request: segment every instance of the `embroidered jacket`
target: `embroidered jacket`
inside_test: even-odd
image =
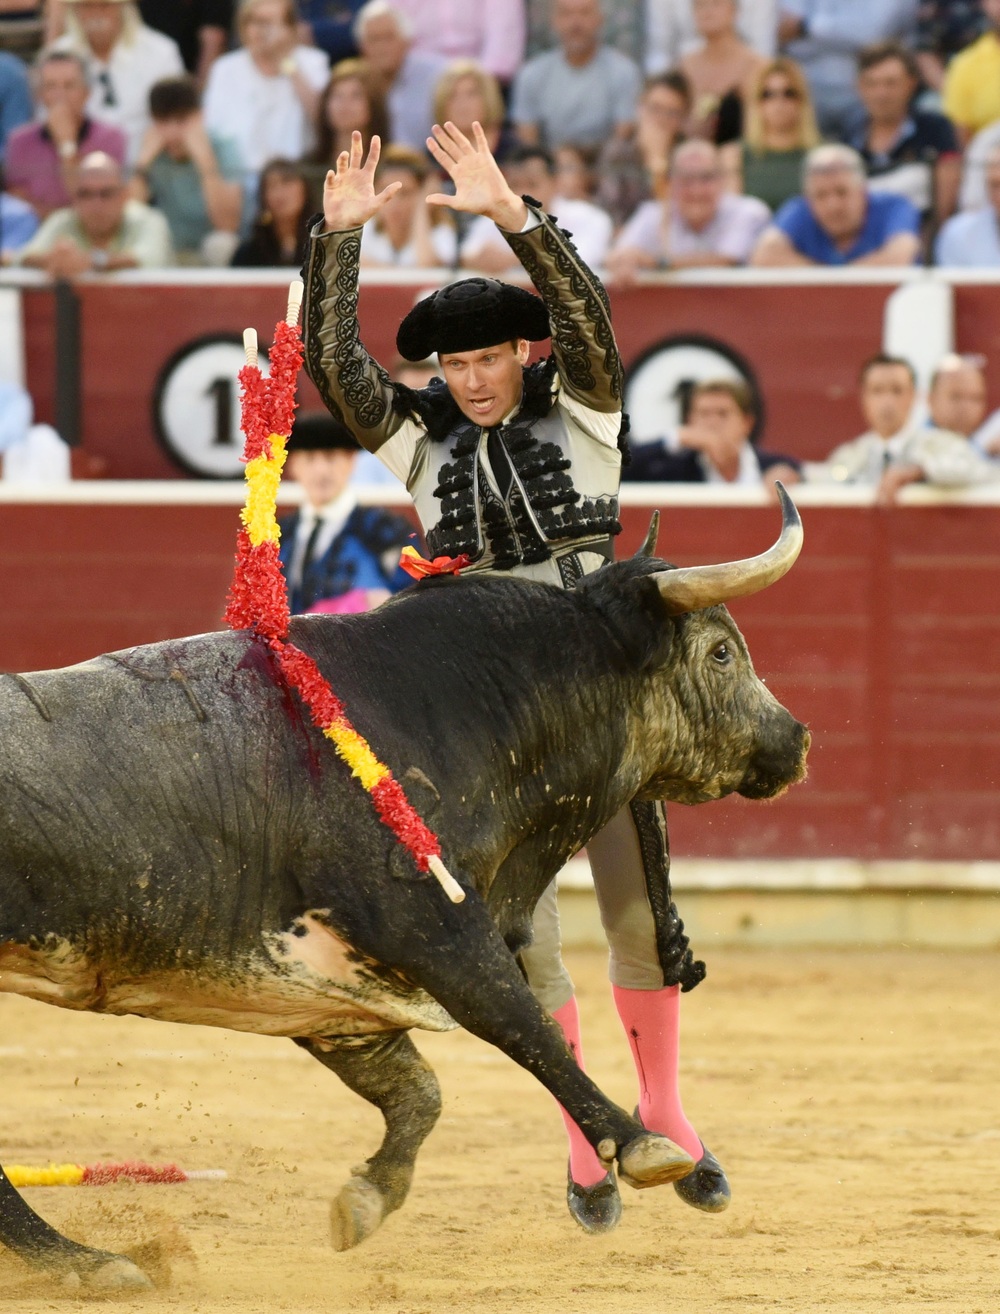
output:
[[[544,300],[552,327],[552,356],[525,370],[521,407],[492,431],[502,444],[510,469],[509,487],[502,492],[486,453],[489,432],[464,416],[441,379],[416,392],[393,383],[360,343],[357,315],[360,229],[311,235],[305,272],[305,366],[329,410],[407,484],[433,556],[469,554],[475,569],[513,570],[557,583],[572,582],[559,560],[571,554],[586,554],[585,570],[594,569],[610,556],[608,539],[618,532],[618,488],[620,483],[623,379],[605,290],[552,220],[529,203],[536,225],[522,234],[503,233]]]

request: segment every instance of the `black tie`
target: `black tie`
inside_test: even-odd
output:
[[[302,559],[301,572],[301,579],[304,583],[315,557],[316,546],[323,523],[322,519],[318,517],[315,520],[306,543],[305,551]]]
[[[502,440],[499,428],[490,428],[487,434],[487,451],[490,464],[498,490],[502,499],[506,500],[513,481],[513,474],[508,454]]]

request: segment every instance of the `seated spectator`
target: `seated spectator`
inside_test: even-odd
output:
[[[863,112],[857,93],[856,78],[856,59],[862,48],[883,41],[897,39],[906,42],[911,37],[919,0],[779,0],[780,17],[779,37],[784,53],[801,65],[810,87],[821,133],[826,137],[845,140]]]
[[[520,140],[525,144],[541,144],[552,150],[567,141],[595,147],[613,136],[628,137],[633,131],[641,82],[640,69],[629,58],[601,42],[603,17],[599,0],[553,0],[551,26],[559,47],[531,57],[515,76],[511,100],[511,117]]]
[[[807,84],[799,67],[791,60],[779,58],[762,65],[753,83],[747,105],[746,125],[742,142],[727,143],[720,152],[729,185],[733,191],[758,198],[775,211],[801,190],[802,171],[807,152],[820,142]]]
[[[326,52],[332,65],[345,59],[357,57],[359,53],[353,30],[356,16],[366,0],[298,0],[300,39],[307,44],[314,44]]]
[[[738,139],[742,133],[744,100],[754,79],[766,62],[740,36],[737,30],[737,0],[692,0],[692,13],[701,41],[699,47],[683,58],[680,66],[692,88],[694,104],[688,127],[692,134],[721,144]]]
[[[340,61],[332,70],[329,80],[321,96],[315,149],[304,163],[305,173],[309,179],[316,208],[321,210],[323,185],[327,171],[334,167],[341,152],[350,150],[353,131],[361,132],[364,153],[366,158],[373,135],[377,135],[384,146],[389,140],[388,116],[380,81],[365,60],[351,58]]]
[[[870,188],[908,197],[926,221],[932,218],[940,225],[954,210],[958,192],[962,155],[953,125],[941,114],[913,109],[913,100],[919,84],[919,71],[914,55],[897,42],[885,42],[862,50],[858,60],[858,89],[867,114],[850,139],[865,163]]]
[[[560,227],[568,231],[584,262],[592,268],[603,267],[612,238],[612,222],[606,212],[590,202],[565,198],[557,194],[555,164],[552,156],[542,147],[521,147],[516,150],[501,167],[513,191],[519,195],[530,195],[540,202],[543,209],[557,218]],[[480,215],[470,226],[461,246],[461,265],[465,267],[496,275],[519,268],[519,261],[492,221]]]
[[[633,445],[631,462],[622,472],[626,480],[677,482],[697,482],[759,486],[763,480],[769,488],[778,478],[786,485],[800,482],[799,463],[792,458],[758,448],[749,440],[758,418],[751,388],[743,380],[717,379],[698,383],[692,391],[687,419],[675,433],[654,442]]]
[[[211,67],[204,95],[204,113],[207,130],[218,137],[234,141],[251,179],[255,179],[267,161],[276,157],[299,159],[313,146],[320,96],[329,76],[329,63],[324,51],[298,44],[295,0],[241,0],[237,15],[237,28],[242,48],[221,56]]]
[[[87,110],[92,117],[119,127],[126,135],[129,163],[135,160],[149,122],[148,99],[151,86],[163,78],[178,75],[184,71],[180,53],[174,41],[144,24],[133,0],[63,0],[66,7],[66,31],[54,45],[54,49],[74,51],[85,61],[91,89]]]
[[[991,158],[1000,146],[1000,120],[983,129],[974,136],[966,148],[962,160],[962,171],[959,198],[959,206],[962,211],[980,209],[989,203],[987,191],[987,172]]]
[[[351,487],[359,446],[347,428],[328,414],[299,414],[294,423],[288,444],[288,475],[303,488],[303,507],[279,522],[281,533],[280,555],[293,614],[318,611],[348,613],[367,611],[412,582],[399,565],[400,550],[415,540],[415,530],[409,521],[376,507],[361,508]]]
[[[435,85],[433,104],[434,123],[443,124],[450,121],[471,140],[473,122],[479,121],[495,159],[502,159],[511,147],[502,140],[505,110],[501,88],[495,76],[471,60],[458,60],[447,66]]]
[[[885,504],[894,501],[899,490],[909,483],[922,481],[942,487],[963,487],[992,480],[997,474],[964,436],[915,422],[913,413],[916,396],[915,374],[908,361],[879,353],[864,364],[860,379],[860,403],[869,429],[859,437],[836,448],[823,463],[804,463],[803,472],[808,481],[873,486],[877,491],[877,500]]]
[[[179,48],[186,69],[195,76],[200,87],[204,86],[211,66],[217,58],[227,50],[234,12],[234,0],[139,0],[139,7],[142,18],[149,26],[173,39]]]
[[[962,212],[951,217],[940,230],[935,245],[935,263],[943,267],[1000,267],[1000,164],[1000,139],[987,158],[985,165],[985,185],[986,203],[979,208]]]
[[[567,200],[593,202],[596,185],[596,151],[592,148],[586,148],[570,144],[559,147],[554,154],[556,193]]]
[[[197,85],[191,74],[155,83],[150,93],[151,126],[146,135],[129,189],[134,199],[154,205],[166,216],[180,263],[201,263],[212,266],[228,265],[236,248],[243,206],[242,165],[235,143],[209,135],[205,128]]]
[[[785,203],[761,237],[750,263],[757,266],[865,265],[898,266],[913,264],[919,252],[920,215],[908,199],[889,193],[870,193],[861,158],[851,147],[833,144],[819,146],[808,153],[804,169],[804,194]]]
[[[100,273],[133,268],[155,269],[171,266],[174,262],[169,227],[164,216],[148,206],[129,198],[119,162],[99,152],[82,159],[75,180],[72,207],[53,212],[20,254],[19,264],[43,269],[53,278],[71,278],[88,273]]]
[[[392,143],[423,151],[433,123],[433,104],[436,85],[446,66],[446,61],[438,55],[414,50],[412,28],[409,18],[385,0],[369,0],[358,13],[354,28],[355,38],[362,55],[385,85]]]
[[[400,188],[363,228],[360,261],[362,266],[390,268],[426,268],[455,266],[457,257],[455,228],[435,209],[424,203],[425,185],[432,168],[426,156],[403,147],[389,146],[383,150],[375,173],[375,185],[378,192],[398,181]],[[436,177],[430,190],[437,191]]]
[[[33,401],[23,386],[0,380],[0,455],[3,483],[14,484],[64,483],[70,479],[70,450],[55,429],[46,424],[33,424]]]
[[[648,73],[655,74],[674,68],[699,45],[699,34],[695,23],[692,0],[646,0],[646,22],[645,67]],[[778,20],[778,0],[737,0],[737,30],[741,38],[763,57],[770,58],[776,53]]]
[[[248,238],[238,246],[231,263],[236,267],[299,267],[303,261],[307,238],[307,226],[313,210],[305,171],[297,162],[279,158],[267,163],[261,171],[258,192],[258,209]]]
[[[32,117],[32,102],[30,86],[24,64],[18,57],[0,49],[0,159],[4,154],[8,139],[15,129],[29,122]]]
[[[921,0],[918,11],[914,49],[922,82],[934,93],[940,93],[943,87],[945,70],[950,60],[982,35],[984,24],[984,17],[978,0]]]
[[[958,130],[960,139],[964,145],[979,131],[1000,119],[1000,0],[980,0],[985,30],[982,36],[953,57],[945,73],[942,90],[942,109]]]
[[[640,204],[651,199],[663,200],[667,192],[670,161],[676,147],[684,140],[683,128],[692,108],[691,88],[685,76],[678,72],[668,72],[647,79],[638,103],[636,132],[628,137],[612,136],[600,151],[597,164],[598,186],[596,200],[611,216],[617,230],[635,213]]]
[[[33,208],[19,197],[5,190],[0,190],[0,265],[10,264],[17,254],[31,239],[37,231],[39,226],[38,218]]]
[[[96,151],[104,152],[124,166],[127,148],[124,133],[118,128],[91,118],[85,113],[90,91],[84,60],[73,52],[51,50],[41,56],[36,69],[36,91],[42,114],[40,120],[15,130],[8,141],[5,172],[10,191],[32,205],[39,217],[44,219],[55,210],[69,205],[79,163],[82,158]]]
[[[619,234],[607,260],[608,271],[615,283],[628,284],[640,270],[732,266],[746,263],[771,215],[766,205],[755,198],[734,195],[724,191],[722,169],[717,148],[705,141],[690,141],[679,146],[673,156],[670,175],[670,193],[666,200],[643,203]]]
[[[1,0],[0,5],[0,50],[28,63],[34,60],[45,40],[45,12],[47,8],[46,0]]]
[[[987,402],[986,380],[980,363],[981,359],[951,353],[940,361],[931,378],[928,396],[928,426],[958,434],[967,439],[979,430],[986,416]]]
[[[487,3],[476,4],[463,0],[393,0],[395,7],[409,18],[412,27],[413,47],[417,52],[434,54],[450,61],[461,59],[474,61],[502,83],[509,84],[524,59],[526,32],[525,0],[491,0]]]

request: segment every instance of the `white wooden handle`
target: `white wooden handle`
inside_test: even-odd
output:
[[[255,329],[251,328],[246,328],[243,334],[243,341],[247,365],[253,367],[258,366],[258,337]]]
[[[294,326],[298,323],[301,306],[304,294],[304,286],[302,280],[296,280],[291,283],[289,289],[286,318],[286,323],[290,326]]]
[[[428,858],[428,868],[436,878],[449,899],[456,904],[464,901],[466,896],[464,891],[451,874],[438,856],[433,855]]]

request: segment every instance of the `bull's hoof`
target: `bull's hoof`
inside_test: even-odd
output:
[[[386,1213],[384,1198],[376,1185],[365,1176],[354,1175],[347,1182],[331,1205],[331,1241],[335,1250],[344,1251],[354,1247],[378,1229]]]
[[[639,1189],[674,1182],[691,1174],[696,1166],[695,1162],[687,1152],[666,1137],[653,1133],[646,1133],[635,1138],[622,1148],[618,1157],[618,1176],[632,1187]]]
[[[69,1294],[101,1295],[149,1290],[154,1285],[148,1276],[136,1265],[124,1257],[110,1253],[85,1252],[85,1261],[67,1269],[60,1274],[59,1286]]]
[[[731,1191],[725,1172],[713,1154],[702,1145],[702,1156],[691,1173],[675,1182],[674,1189],[681,1199],[693,1207],[710,1213],[720,1213],[728,1207],[731,1197]]]
[[[589,1187],[583,1187],[573,1181],[572,1176],[568,1174],[567,1201],[569,1211],[575,1222],[585,1231],[594,1235],[611,1231],[619,1224],[622,1211],[621,1201],[614,1173],[610,1170],[599,1182]]]

